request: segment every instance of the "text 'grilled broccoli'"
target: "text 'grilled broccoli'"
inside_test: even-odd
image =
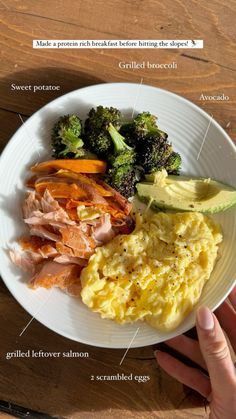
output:
[[[81,120],[75,115],[66,115],[59,118],[53,128],[51,137],[52,149],[52,153],[53,157],[58,158],[78,158],[84,156],[85,152],[83,148],[84,143],[81,137],[82,131],[82,127]]]

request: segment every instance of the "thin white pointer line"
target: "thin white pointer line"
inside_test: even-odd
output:
[[[133,118],[135,110],[136,105],[138,101],[140,94],[140,90],[143,82],[143,78],[142,77],[138,88],[137,93],[135,100],[135,101],[132,112],[131,118]]]
[[[131,346],[134,340],[137,335],[140,328],[141,327],[138,327],[133,337],[130,342],[130,343],[125,352],[121,360],[119,365],[121,366]]]
[[[35,318],[35,317],[43,307],[48,301],[51,295],[52,295],[53,290],[53,288],[47,297],[44,301],[40,306],[39,308],[31,319],[23,329],[19,335],[20,338],[31,323]]]
[[[18,115],[22,123],[22,125],[24,125],[24,121],[21,115],[19,113]]]
[[[206,138],[211,124],[213,117],[213,116],[212,114],[208,124],[203,140],[198,154],[197,156],[197,160],[199,160],[200,155],[202,151]]]

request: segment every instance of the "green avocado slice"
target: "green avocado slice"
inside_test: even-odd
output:
[[[236,189],[230,186],[214,180],[203,178],[192,178],[185,176],[181,176],[169,175],[161,186],[157,183],[153,183],[155,179],[154,174],[146,175],[147,182],[141,182],[136,185],[139,198],[148,203],[154,208],[187,211],[195,211],[205,213],[217,213],[225,210],[236,204]]]

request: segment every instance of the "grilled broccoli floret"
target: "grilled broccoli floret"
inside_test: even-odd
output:
[[[99,157],[106,158],[113,148],[113,143],[110,135],[107,129],[110,123],[117,129],[119,129],[121,124],[120,122],[121,114],[119,110],[113,107],[107,108],[109,107],[98,106],[97,109],[92,108],[89,113],[87,118],[85,122],[85,138],[86,144],[90,150],[98,155]]]
[[[136,158],[136,154],[133,148],[129,146],[125,143],[125,139],[117,130],[112,124],[109,124],[108,131],[112,139],[114,147],[113,152],[108,158],[110,165],[114,167],[118,167],[123,165],[132,164],[134,163]]]
[[[180,154],[176,152],[172,152],[168,159],[167,160],[165,164],[165,168],[168,173],[171,174],[178,174],[179,171],[181,166],[181,158]]]
[[[137,139],[142,138],[148,135],[155,135],[163,138],[167,138],[168,136],[165,132],[159,129],[156,122],[157,121],[157,117],[153,115],[149,112],[142,112],[137,115],[134,120],[134,131],[137,138]]]
[[[157,135],[150,135],[145,138],[145,141],[141,141],[138,146],[137,151],[138,151],[137,162],[143,167],[145,172],[149,173],[163,169],[166,167],[165,165],[173,150],[172,146],[167,142],[166,138],[155,136]]]
[[[107,174],[105,178],[105,181],[122,195],[127,198],[134,196],[135,192],[135,187],[136,183],[140,180],[140,171],[132,166],[133,165],[123,165],[118,167],[112,168],[109,169]]]
[[[156,121],[157,121],[157,117],[153,115],[149,112],[142,112],[137,115],[132,122],[129,122],[121,126],[120,131],[121,135],[123,135],[126,139],[127,144],[131,146],[136,147],[139,141],[145,140],[146,136],[155,135],[159,137],[166,138],[169,136],[166,133],[158,128]]]
[[[133,122],[129,122],[122,125],[119,131],[120,134],[125,137],[125,139],[126,143],[130,146],[135,147],[137,141],[134,129],[134,124]]]
[[[129,145],[132,144],[137,154],[136,160],[138,164],[142,166],[147,174],[158,170],[165,169],[170,173],[176,173],[180,167],[181,159],[179,155],[173,151],[172,145],[167,142],[168,135],[165,132],[159,129],[156,122],[157,118],[149,112],[142,112],[137,115],[133,121],[122,126],[120,132],[124,135]]]
[[[82,131],[82,127],[81,120],[75,115],[66,115],[59,118],[59,119],[55,124],[53,128],[51,137],[52,149],[52,156],[56,158],[78,158],[84,156],[85,152],[83,148],[84,143],[81,137]]]

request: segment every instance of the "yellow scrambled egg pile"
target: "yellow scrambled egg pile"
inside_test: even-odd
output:
[[[102,318],[112,319],[120,323],[133,322],[139,320],[144,320],[157,329],[170,330],[176,327],[192,309],[194,304],[198,301],[204,285],[210,276],[217,256],[218,245],[222,240],[220,229],[211,219],[199,213],[167,213],[159,212],[146,219],[141,217],[137,223],[134,232],[128,235],[119,235],[107,244],[97,249],[94,255],[90,259],[87,267],[83,269],[81,277],[82,285],[81,299],[92,310],[101,314]]]

